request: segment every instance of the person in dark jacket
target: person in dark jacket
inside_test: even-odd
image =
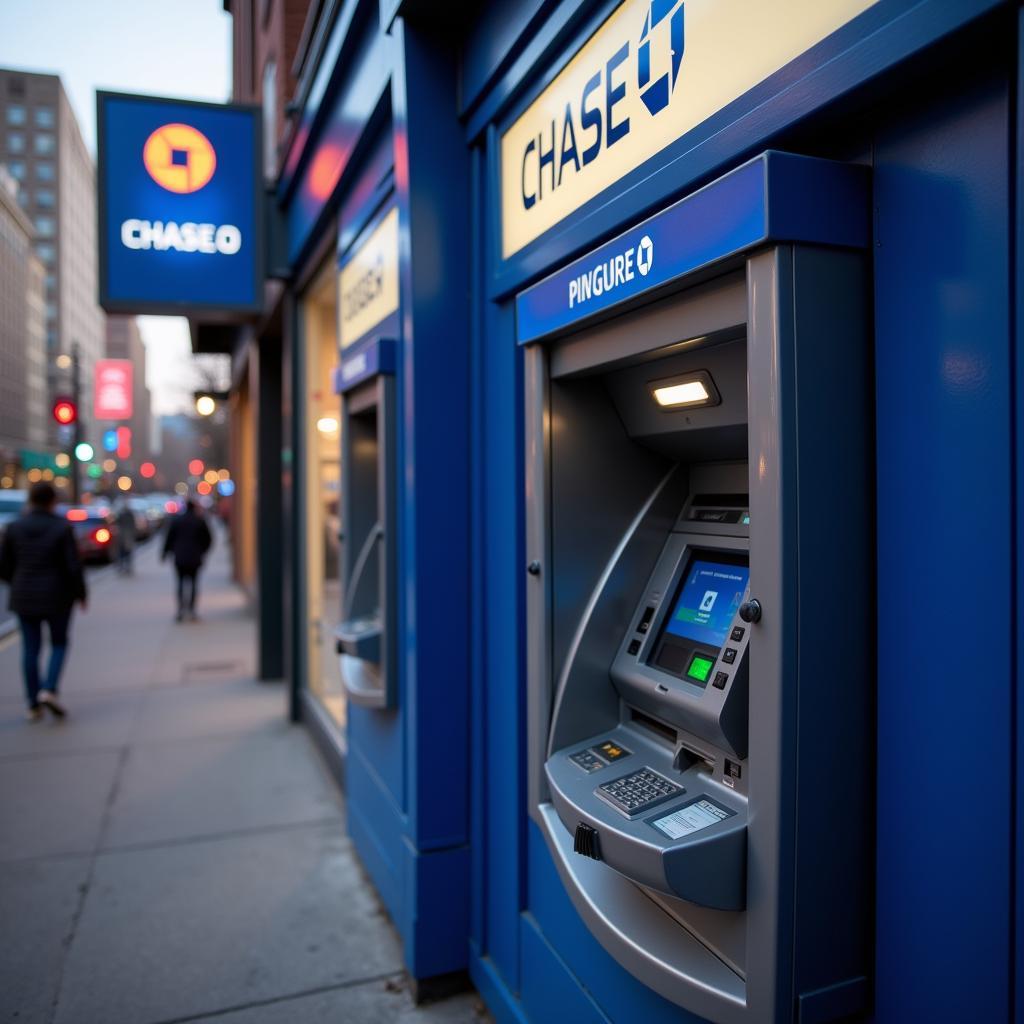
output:
[[[87,605],[87,591],[73,532],[67,522],[55,514],[56,492],[49,482],[38,482],[30,488],[27,513],[7,527],[0,553],[0,578],[10,583],[10,608],[18,615],[23,641],[23,668],[29,720],[39,720],[44,706],[58,718],[66,714],[57,697],[60,675],[67,653],[70,625],[74,603],[79,602],[84,611]],[[44,623],[48,628],[51,651],[45,679],[41,682],[39,667]]]
[[[162,556],[163,560],[173,555],[177,576],[177,592],[178,608],[175,619],[181,622],[187,613],[192,619],[196,619],[195,607],[198,588],[198,576],[206,554],[212,543],[211,533],[203,515],[195,503],[189,499],[184,511],[172,520],[168,528]]]

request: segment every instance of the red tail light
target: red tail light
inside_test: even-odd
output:
[[[111,532],[105,527],[99,527],[94,534],[94,539],[101,544],[107,544],[111,539]]]
[[[83,522],[88,518],[88,514],[86,510],[82,509],[69,509],[66,514],[66,518],[70,521],[75,522]]]

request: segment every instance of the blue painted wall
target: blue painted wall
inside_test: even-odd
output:
[[[1010,1020],[1013,725],[1013,391],[1010,288],[1010,103],[1006,79],[983,76],[892,122],[875,140],[876,247],[875,252],[878,526],[878,691],[877,1020],[999,1021]]]

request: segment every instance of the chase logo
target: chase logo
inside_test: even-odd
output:
[[[564,103],[564,109],[523,142],[520,166],[520,194],[523,211],[529,211],[568,182],[606,154],[614,145],[627,138],[634,127],[645,128],[636,121],[656,116],[669,105],[678,82],[684,48],[684,0],[647,0],[636,49],[631,38],[622,39],[614,53],[592,66],[583,65],[575,80],[582,82],[580,92]]]
[[[684,5],[682,0],[651,0],[641,35],[638,52],[637,79],[641,99],[651,114],[655,115],[667,106],[677,81],[684,50]],[[651,82],[652,63],[651,54],[652,38],[658,27],[667,20],[668,31],[669,60],[670,66],[660,77]]]
[[[642,276],[647,276],[653,265],[653,243],[651,239],[648,235],[644,235],[637,246],[636,257],[637,269]]]
[[[169,123],[161,126],[151,133],[143,148],[143,162],[151,178],[164,189],[179,194],[193,193],[203,188],[212,178],[217,167],[216,153],[210,141],[197,129],[183,123]]]

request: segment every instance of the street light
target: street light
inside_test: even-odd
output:
[[[218,402],[226,402],[229,397],[229,392],[223,391],[202,390],[194,392],[195,406],[197,412],[200,416],[207,417],[211,416],[216,411]]]

